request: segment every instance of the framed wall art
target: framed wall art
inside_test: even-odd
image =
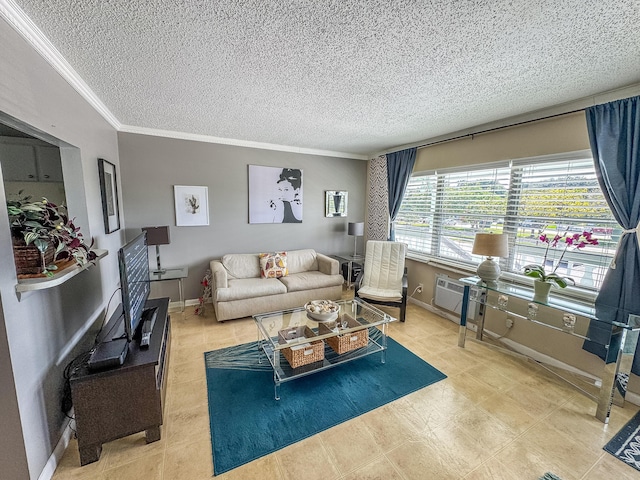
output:
[[[120,229],[119,205],[118,196],[116,170],[115,165],[103,159],[98,158],[98,163],[99,177],[102,205],[105,233],[109,234]]]
[[[325,217],[347,217],[347,209],[348,193],[345,191],[325,191]]]
[[[208,187],[204,186],[182,186],[174,185],[174,191],[176,218],[176,226],[204,226],[209,225],[208,194]]]
[[[301,223],[303,210],[303,195],[302,170],[293,168],[285,168],[249,165],[249,223],[253,224],[266,223]]]

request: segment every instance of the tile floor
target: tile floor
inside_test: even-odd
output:
[[[564,479],[640,479],[640,473],[602,450],[603,446],[639,409],[630,403],[623,409],[614,406],[609,426],[605,426],[593,417],[596,404],[533,365],[469,341],[464,349],[457,347],[457,325],[410,304],[406,323],[395,323],[390,326],[390,336],[448,375],[447,379],[270,455],[216,477],[222,479],[324,480],[495,479],[537,479],[549,470]],[[212,467],[203,352],[255,340],[256,330],[251,318],[217,323],[209,306],[206,317],[194,316],[192,306],[183,313],[172,312],[173,342],[169,366],[167,401],[161,441],[146,445],[143,432],[106,444],[98,462],[80,468],[76,441],[72,440],[54,475],[54,480],[78,479],[107,480],[204,480],[212,477]]]

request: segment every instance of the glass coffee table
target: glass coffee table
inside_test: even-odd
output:
[[[381,363],[385,363],[387,344],[387,325],[397,319],[359,299],[348,299],[334,302],[340,305],[340,311],[337,318],[321,322],[311,318],[303,307],[261,314],[253,316],[258,328],[259,361],[266,357],[273,369],[275,399],[280,400],[279,388],[282,383],[376,353],[381,352]]]

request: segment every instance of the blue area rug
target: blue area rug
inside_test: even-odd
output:
[[[256,342],[205,353],[214,474],[220,474],[306,438],[446,378],[442,373],[393,340],[389,337],[386,363],[382,364],[378,353],[342,364],[336,367],[284,383],[280,387],[280,401],[274,399],[273,375],[269,364],[258,366]]]
[[[602,448],[606,451],[627,464],[640,471],[640,411]]]

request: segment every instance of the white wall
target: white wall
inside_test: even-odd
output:
[[[110,254],[95,268],[88,270],[62,286],[33,293],[19,299],[15,292],[16,278],[6,211],[0,215],[0,296],[2,303],[0,318],[0,379],[3,385],[0,400],[0,477],[19,480],[39,478],[67,422],[59,407],[64,366],[78,350],[89,346],[100,322],[106,302],[118,283],[116,251],[123,241],[123,231],[106,236],[103,229],[97,165],[97,157],[104,158],[119,165],[116,132],[69,84],[4,21],[0,21],[0,111],[78,149],[69,148],[69,161],[65,169],[65,184],[71,214],[81,219],[80,225],[86,237],[94,236],[97,247],[109,250]],[[87,327],[91,332],[78,341],[75,335]],[[0,187],[0,202],[3,206],[6,199],[4,189]]]
[[[196,299],[202,294],[201,281],[211,259],[218,258],[227,253],[244,253],[311,248],[326,254],[352,252],[354,238],[347,235],[347,223],[364,221],[366,180],[366,162],[361,161],[173,139],[126,133],[119,133],[122,193],[127,220],[126,224],[127,238],[131,239],[145,226],[170,225],[171,244],[159,247],[163,267],[189,266],[189,277],[185,283],[185,298]],[[248,165],[298,168],[303,170],[303,222],[299,224],[248,224]],[[210,226],[176,227],[173,185],[208,186]],[[348,192],[348,217],[325,218],[325,190],[344,190]],[[177,288],[174,281],[152,285],[152,295],[170,296],[173,301],[177,300]],[[152,264],[156,254],[150,250]],[[358,248],[362,252],[362,238]]]

